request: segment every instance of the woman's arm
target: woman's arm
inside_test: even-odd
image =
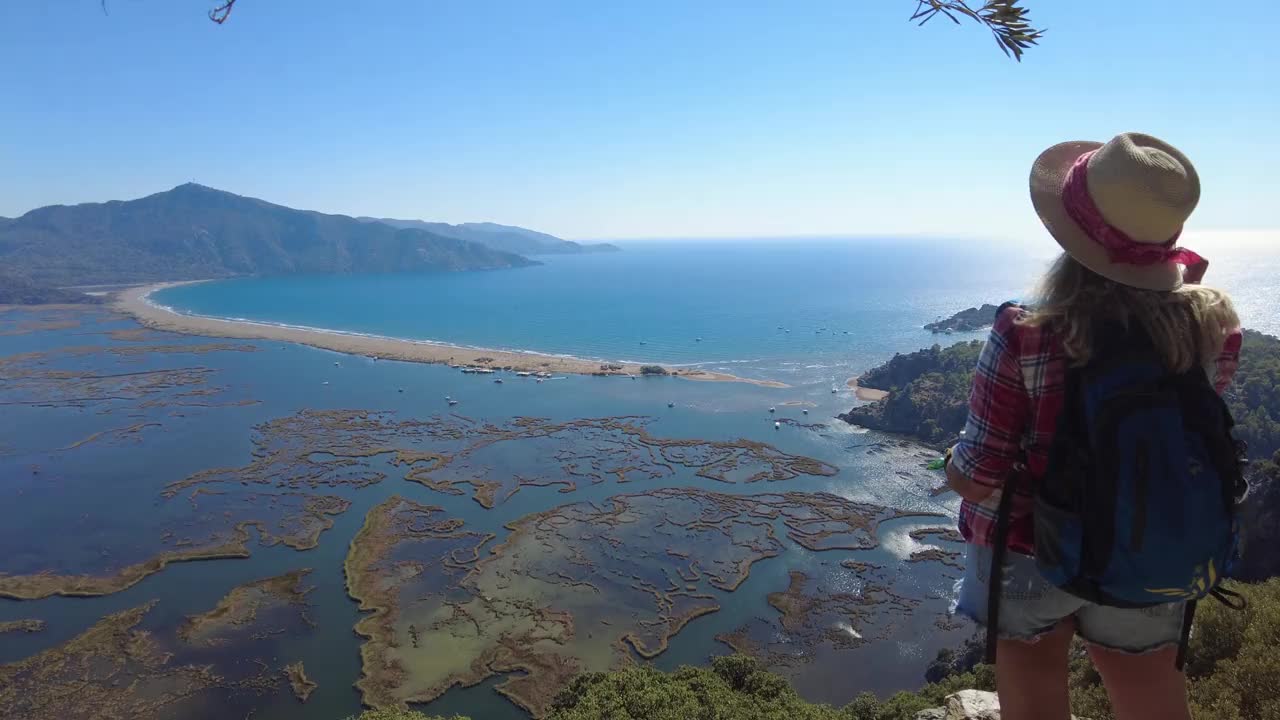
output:
[[[1031,403],[1023,378],[1017,320],[1023,311],[1011,306],[999,316],[980,355],[969,400],[969,416],[959,441],[953,448],[951,461],[947,463],[948,484],[962,497],[973,502],[981,502],[1002,486],[1016,463],[1024,461],[1022,443],[1030,419]]]

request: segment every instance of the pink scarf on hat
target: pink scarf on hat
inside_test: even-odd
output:
[[[1106,249],[1111,262],[1143,266],[1174,262],[1185,266],[1184,283],[1199,284],[1208,268],[1208,261],[1192,250],[1175,246],[1182,230],[1163,244],[1140,243],[1132,239],[1124,232],[1108,223],[1090,196],[1087,189],[1087,163],[1095,152],[1089,152],[1080,156],[1070,169],[1064,182],[1062,197],[1066,212],[1088,236]]]

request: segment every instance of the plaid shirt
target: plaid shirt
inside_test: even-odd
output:
[[[1056,422],[1064,403],[1065,356],[1060,343],[1046,328],[1016,324],[1026,310],[1012,306],[1001,313],[980,356],[969,403],[969,415],[965,430],[953,451],[952,465],[973,482],[996,489],[982,503],[962,502],[958,528],[967,542],[989,546],[993,544],[996,530],[996,513],[1005,479],[1017,463],[1024,462],[1032,484],[1045,474]],[[1013,551],[1029,555],[1034,554],[1031,483],[1020,483],[1013,501],[1007,546]],[[1215,386],[1220,394],[1229,383],[1238,365],[1242,336],[1238,330],[1229,336],[1216,363]]]

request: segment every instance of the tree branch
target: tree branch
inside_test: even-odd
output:
[[[910,19],[923,25],[938,15],[943,15],[957,25],[961,24],[960,15],[987,27],[992,33],[1001,51],[1020,62],[1024,51],[1044,36],[1044,30],[1030,26],[1029,10],[1020,6],[1021,0],[981,0],[982,5],[975,8],[979,0],[917,0],[917,7]],[[208,12],[210,20],[220,25],[226,22],[238,0],[219,0],[219,4]],[[103,11],[106,12],[106,0],[102,0]]]
[[[958,15],[962,15],[987,27],[992,33],[1002,52],[1020,62],[1022,55],[1026,48],[1037,44],[1044,34],[1044,30],[1030,26],[1029,10],[1019,6],[1020,0],[986,0],[975,10],[968,0],[917,0],[917,9],[910,19],[923,25],[940,13],[959,25]]]
[[[237,0],[222,0],[221,4],[210,10],[208,14],[211,21],[220,25],[225,23],[232,11]]]

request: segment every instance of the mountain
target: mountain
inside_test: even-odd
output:
[[[538,263],[492,247],[415,228],[399,229],[385,224],[361,222],[351,217],[298,210],[190,183],[136,200],[40,208],[0,224],[0,266],[22,273],[35,283],[48,285],[99,284],[227,277],[241,275],[494,269],[525,266]]]
[[[524,228],[486,222],[452,225],[445,223],[383,218],[361,217],[357,219],[367,222],[379,222],[399,228],[412,228],[425,230],[448,237],[480,243],[498,250],[524,255],[557,254],[572,254],[619,251],[618,247],[609,243],[591,244],[582,244]]]
[[[99,304],[103,302],[102,297],[89,295],[80,292],[38,285],[23,277],[0,271],[0,305],[74,304]]]

